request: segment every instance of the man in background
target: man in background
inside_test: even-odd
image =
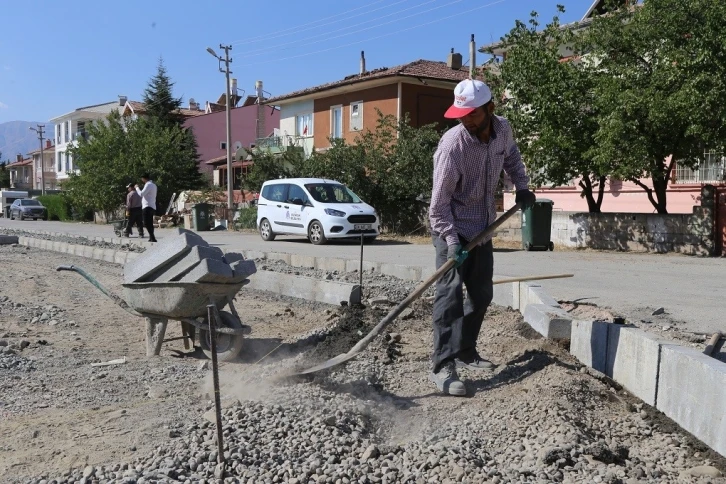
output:
[[[130,183],[127,187],[126,208],[127,225],[125,236],[129,238],[132,232],[132,227],[136,225],[138,229],[139,238],[144,238],[142,206],[142,198],[136,191],[134,184]]]
[[[142,212],[144,225],[149,235],[149,242],[157,242],[154,233],[153,220],[156,208],[157,187],[151,179],[149,174],[145,174],[140,178],[144,184],[144,186],[141,190],[138,185],[135,186],[137,194],[142,198]]]

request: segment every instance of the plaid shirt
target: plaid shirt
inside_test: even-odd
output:
[[[460,236],[470,241],[496,219],[495,192],[503,170],[509,175],[517,190],[528,188],[529,180],[510,126],[507,120],[498,116],[493,116],[491,137],[489,143],[485,143],[469,133],[462,124],[451,129],[442,136],[434,156],[433,189],[429,214],[432,232],[445,239],[448,245],[458,244]]]

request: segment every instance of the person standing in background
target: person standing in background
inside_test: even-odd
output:
[[[145,174],[140,178],[144,184],[143,189],[140,189],[138,185],[136,185],[136,191],[142,200],[142,210],[144,225],[149,235],[149,242],[157,242],[154,234],[153,219],[155,214],[156,206],[157,187],[151,179],[149,174]]]
[[[126,210],[126,215],[128,220],[125,233],[126,237],[130,237],[132,231],[132,227],[136,225],[138,229],[138,233],[140,238],[144,237],[142,206],[142,197],[137,193],[133,184],[129,184],[127,187]]]

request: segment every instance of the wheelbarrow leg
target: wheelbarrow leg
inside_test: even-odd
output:
[[[147,357],[154,356],[159,356],[164,339],[167,324],[167,320],[147,317],[146,320],[147,325],[146,348]]]

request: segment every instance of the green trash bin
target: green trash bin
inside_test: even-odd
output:
[[[522,239],[523,249],[528,251],[535,250],[554,250],[554,245],[551,239],[551,230],[552,214],[554,201],[546,199],[537,199],[534,205],[522,211],[521,222]]]
[[[192,215],[194,227],[196,231],[210,231],[210,224],[212,213],[212,205],[205,203],[197,203],[192,206]]]

